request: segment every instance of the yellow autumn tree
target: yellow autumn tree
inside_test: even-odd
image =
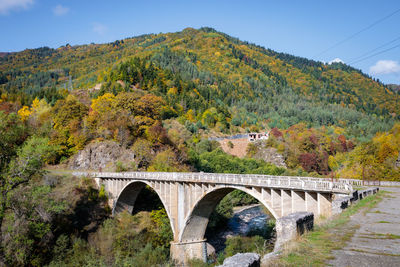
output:
[[[32,102],[30,119],[30,123],[35,127],[39,127],[39,125],[42,125],[45,121],[49,122],[51,118],[51,106],[47,103],[45,99],[38,100],[40,99],[36,98],[35,98],[33,102]]]
[[[379,133],[369,142],[361,144],[352,151],[348,153],[340,153],[335,156],[335,160],[331,160],[332,166],[334,162],[338,163],[339,168],[337,174],[338,177],[354,178],[358,179],[375,180],[400,180],[400,168],[396,167],[395,163],[400,153],[400,124],[396,124],[389,132]]]
[[[192,109],[189,109],[186,114],[186,119],[192,122],[196,122],[196,118],[195,113]]]
[[[107,112],[109,112],[114,108],[115,108],[116,101],[115,100],[115,96],[111,93],[107,93],[103,95],[98,97],[98,98],[92,100],[91,108],[93,112],[97,112],[100,114]]]
[[[29,117],[32,113],[32,110],[27,106],[23,106],[22,108],[18,110],[18,114],[20,117],[20,118],[23,122],[27,121]]]

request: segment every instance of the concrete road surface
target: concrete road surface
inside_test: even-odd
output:
[[[339,250],[333,251],[334,260],[331,260],[328,264],[332,266],[338,266],[343,267],[352,266],[357,267],[366,266],[370,267],[374,266],[387,267],[395,266],[400,267],[400,188],[381,188],[381,190],[389,191],[390,195],[377,204],[377,206],[366,213],[360,212],[352,216],[349,224],[361,226],[343,249]]]

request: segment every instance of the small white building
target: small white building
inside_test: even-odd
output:
[[[269,132],[266,132],[262,133],[249,133],[248,136],[249,141],[254,142],[254,141],[263,140],[267,140],[269,137]]]

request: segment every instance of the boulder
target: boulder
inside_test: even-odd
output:
[[[281,251],[275,251],[271,252],[267,254],[265,254],[261,260],[261,263],[264,267],[264,265],[268,266],[271,264],[269,264],[270,262],[275,260],[275,259],[279,258],[280,254],[281,256]]]
[[[101,142],[94,142],[89,144],[82,150],[77,153],[69,162],[69,168],[76,170],[93,170],[97,171],[102,170],[113,170],[115,165],[118,161],[128,166],[134,161],[134,153],[127,149],[121,147],[118,143],[111,141],[103,141]]]
[[[239,253],[231,257],[225,259],[222,265],[219,266],[226,267],[259,267],[260,265],[260,255],[259,255],[255,253]]]

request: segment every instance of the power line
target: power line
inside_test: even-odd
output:
[[[384,44],[369,51],[357,57],[352,59],[353,60],[349,60],[349,62],[353,62],[357,61],[359,59],[369,55],[369,54],[378,50],[381,48],[382,48],[397,41],[398,40],[400,40],[400,36]],[[350,64],[352,63],[348,63]]]
[[[336,43],[330,47],[324,50],[318,54],[313,57],[317,57],[338,46],[344,43],[358,35],[363,32],[369,29],[387,19],[400,11],[400,8],[398,9],[386,16],[380,19],[366,27],[362,29],[348,37]]]
[[[353,64],[355,64],[370,58],[375,56],[386,52],[394,49],[398,47],[400,47],[400,44],[399,44],[395,46],[384,50],[371,55],[363,58],[354,62],[349,63],[348,65]]]

